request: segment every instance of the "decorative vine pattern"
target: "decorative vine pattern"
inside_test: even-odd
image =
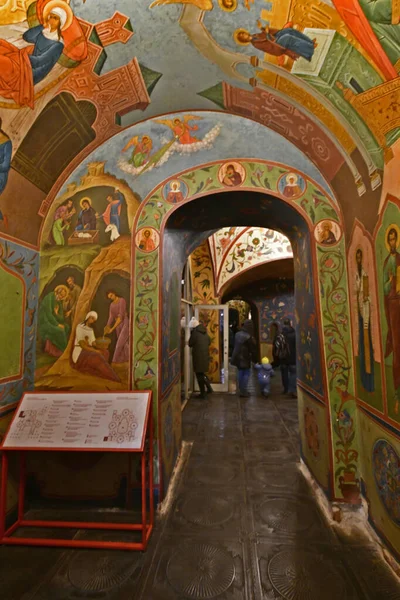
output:
[[[356,479],[359,453],[357,447],[355,423],[355,415],[356,407],[351,373],[352,365],[348,298],[346,280],[347,275],[345,259],[344,242],[342,241],[337,247],[328,249],[318,248],[319,260],[319,273],[328,379],[331,403],[333,407],[335,418],[333,425],[334,441],[334,456],[337,465],[335,469],[335,482],[344,497],[351,492],[353,502],[359,502],[358,478]]]

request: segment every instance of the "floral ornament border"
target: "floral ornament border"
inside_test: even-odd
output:
[[[11,382],[0,384],[0,410],[2,411],[8,407],[16,404],[24,392],[34,388],[36,345],[37,311],[38,291],[39,253],[35,251],[10,241],[0,240],[0,260],[8,270],[17,274],[23,279],[25,290],[25,309],[23,347],[23,372],[21,378]]]
[[[330,248],[318,245],[318,261],[319,283],[325,344],[326,362],[331,411],[333,448],[335,467],[334,475],[335,497],[345,497],[350,485],[354,486],[352,503],[357,503],[359,499],[358,475],[359,471],[359,452],[356,425],[357,408],[354,392],[351,331],[349,319],[350,312],[347,281],[347,269],[344,238],[338,244]],[[358,493],[354,490],[358,487]]]

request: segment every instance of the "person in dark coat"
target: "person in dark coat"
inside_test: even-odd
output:
[[[192,349],[193,368],[199,385],[200,393],[198,397],[202,398],[206,398],[206,391],[211,394],[213,391],[210,382],[206,374],[209,368],[209,347],[211,340],[204,325],[199,323],[195,318],[191,320],[192,329],[189,341],[189,345]]]
[[[284,388],[284,392],[294,397],[297,397],[296,376],[296,337],[294,328],[292,327],[289,319],[285,319],[282,331],[289,347],[289,352],[288,356],[280,360],[282,383]]]
[[[242,328],[235,334],[235,342],[231,360],[231,364],[238,368],[239,376],[239,389],[240,397],[248,397],[249,395],[247,390],[250,373],[251,362],[256,360],[257,348],[256,341],[254,337],[254,326],[252,321],[248,318],[243,324]]]
[[[280,362],[276,350],[276,339],[280,332],[279,329],[279,324],[275,322],[274,321],[271,325],[270,330],[270,336],[272,340],[272,357],[273,359],[272,364],[272,368],[276,368],[279,367]]]

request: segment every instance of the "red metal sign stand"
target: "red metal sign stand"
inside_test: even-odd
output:
[[[26,457],[27,450],[22,450],[15,448],[2,447],[2,463],[0,497],[0,544],[7,545],[15,545],[44,546],[78,548],[88,548],[145,551],[154,525],[154,494],[153,471],[153,413],[150,400],[145,431],[145,438],[149,441],[148,464],[148,478],[146,474],[146,447],[145,442],[140,450],[133,450],[127,449],[110,451],[132,452],[141,453],[141,487],[142,517],[141,523],[90,522],[84,521],[50,521],[25,519]],[[21,527],[50,528],[90,530],[122,531],[126,532],[141,531],[141,542],[129,542],[65,539],[21,537],[12,537],[16,530]],[[6,529],[7,498],[7,491],[9,456],[9,452],[18,452],[20,459],[20,473],[18,497],[18,513],[16,522]],[[57,451],[66,452],[79,450],[57,448]],[[46,451],[41,448],[35,449],[31,448],[27,451]],[[107,452],[107,448],[101,448],[101,452]],[[149,494],[149,502],[147,502],[147,489]],[[95,451],[87,449],[86,452]]]

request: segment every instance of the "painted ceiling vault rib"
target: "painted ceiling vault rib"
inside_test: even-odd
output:
[[[218,296],[222,296],[223,291],[229,282],[247,270],[272,261],[293,257],[292,249],[288,238],[279,232],[269,229],[254,227],[226,227],[213,234],[209,239],[210,247],[214,248],[211,254],[214,267],[214,272],[216,280],[216,288]]]

